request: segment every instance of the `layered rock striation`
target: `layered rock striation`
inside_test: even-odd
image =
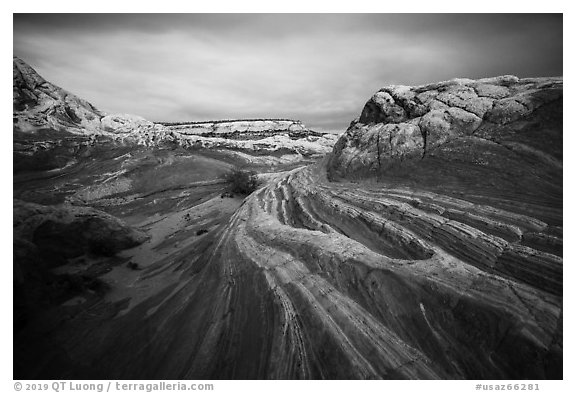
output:
[[[324,164],[295,170],[274,180],[248,198],[232,218],[205,262],[206,268],[193,268],[205,285],[201,291],[192,278],[186,291],[174,296],[174,310],[185,308],[185,304],[201,302],[203,290],[218,294],[200,322],[189,319],[191,331],[198,333],[198,351],[186,365],[174,358],[162,366],[178,375],[210,378],[368,378],[485,379],[562,378],[562,167],[561,144],[562,81],[554,78],[524,79],[501,77],[478,81],[458,80],[421,87],[384,89],[369,101],[359,120],[343,135]],[[358,179],[377,175],[377,182]],[[252,361],[243,362],[249,347]]]
[[[246,199],[215,239],[213,246],[200,255],[190,253],[190,263],[180,265],[180,284],[156,300],[145,303],[112,323],[119,335],[96,350],[75,375],[84,377],[105,376],[116,378],[152,377],[210,379],[260,378],[446,379],[535,379],[562,378],[562,259],[558,254],[562,231],[532,217],[437,193],[405,188],[329,182],[321,165],[296,170],[275,179]],[[547,244],[532,241],[539,235],[546,239]],[[146,325],[134,322],[145,317]],[[87,352],[76,347],[78,356]]]
[[[313,131],[307,129],[300,121],[287,119],[248,119],[244,120],[225,120],[202,122],[168,123],[161,123],[168,129],[184,135],[217,136],[235,139],[240,139],[244,136],[248,135],[253,138],[270,136],[277,133],[288,133],[297,136],[302,134],[311,135],[322,135]]]
[[[149,211],[157,252],[139,256],[154,259],[111,302],[100,301],[82,317],[70,321],[50,333],[59,350],[39,351],[32,370],[21,360],[19,370],[23,377],[66,379],[300,379],[562,379],[563,352],[562,81],[557,78],[524,79],[501,77],[476,81],[458,80],[416,87],[387,87],[375,95],[335,146],[331,155],[315,165],[266,176],[269,182],[219,216],[226,200],[211,189],[202,195],[167,184],[154,192],[138,193],[147,203],[134,206],[134,215]],[[123,168],[114,168],[101,176],[108,188],[88,188],[74,195],[87,203],[117,198],[148,174],[118,181]],[[69,221],[39,226],[34,220],[38,206],[23,206],[25,214],[15,214],[15,228],[34,228],[34,242],[48,248],[55,233],[69,234]],[[278,135],[247,141],[234,136],[236,132],[260,133],[261,129],[235,129],[228,123],[218,137],[191,130],[180,140],[218,139],[226,143],[261,143]],[[180,157],[179,173],[189,173],[188,158]],[[155,183],[174,170],[170,167],[153,177]],[[174,229],[181,225],[184,229],[196,216],[199,220],[181,233]],[[117,121],[109,124],[120,132],[127,129]],[[156,209],[179,209],[181,203],[191,209],[175,212]],[[214,209],[208,216],[196,212],[209,206]],[[194,128],[215,132],[213,125]],[[90,233],[91,225],[73,233]],[[212,220],[208,233],[199,233]],[[207,161],[205,171],[215,165]]]

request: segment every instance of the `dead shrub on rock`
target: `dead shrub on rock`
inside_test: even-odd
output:
[[[236,168],[229,172],[225,174],[224,178],[229,184],[229,191],[235,194],[247,195],[251,193],[257,189],[259,185],[258,177],[256,171],[245,170]]]

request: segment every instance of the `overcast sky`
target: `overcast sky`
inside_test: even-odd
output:
[[[249,118],[300,118],[310,129],[343,131],[359,113],[370,96],[381,87],[390,84],[419,84],[460,77],[476,78],[507,74],[523,77],[562,75],[562,15],[416,14],[403,15],[383,14],[209,14],[169,15],[50,14],[50,15],[14,15],[14,54],[30,64],[46,79],[87,100],[105,112],[137,114],[154,121],[174,121]]]

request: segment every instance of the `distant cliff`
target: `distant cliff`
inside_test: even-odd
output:
[[[125,142],[130,142],[148,146],[153,146],[165,143],[175,143],[187,148],[223,149],[228,153],[236,155],[246,153],[271,154],[286,156],[282,161],[295,161],[304,156],[319,156],[329,153],[337,139],[336,135],[319,133],[307,128],[298,120],[274,119],[218,120],[203,122],[155,123],[136,115],[124,114],[105,114],[86,101],[45,80],[31,67],[19,58],[13,57],[13,122],[15,131],[29,133],[44,129],[49,130],[64,131],[80,135],[99,135]],[[251,161],[257,159],[244,154],[243,157]]]

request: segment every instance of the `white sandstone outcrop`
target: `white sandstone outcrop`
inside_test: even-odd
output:
[[[268,119],[224,120],[205,122],[181,123],[154,123],[139,116],[127,114],[105,114],[86,101],[48,82],[22,60],[15,57],[13,61],[13,106],[14,130],[26,132],[34,132],[41,129],[49,129],[83,135],[103,135],[116,140],[136,143],[141,145],[152,146],[167,142],[176,143],[185,147],[216,149],[228,149],[259,153],[276,153],[302,157],[320,156],[329,153],[337,139],[336,135],[318,133],[308,129],[299,121],[286,119]]]
[[[535,125],[547,116],[545,106],[562,99],[563,81],[561,77],[520,79],[514,76],[501,76],[476,80],[466,79],[457,79],[420,86],[388,86],[381,89],[367,102],[359,118],[353,122],[335,146],[331,169],[341,174],[362,170],[381,171],[407,158],[421,158],[434,149],[461,138],[479,138],[498,143],[509,143],[520,142],[530,148],[540,150],[543,141],[522,136],[527,128]]]

